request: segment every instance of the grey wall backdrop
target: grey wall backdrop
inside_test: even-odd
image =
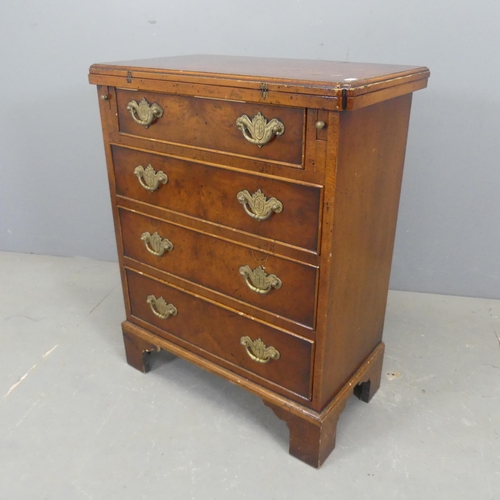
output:
[[[481,2],[430,0],[327,1],[309,0],[213,0],[207,3],[200,0],[167,1],[139,0],[69,2],[65,0],[25,1],[4,0],[0,9],[1,82],[2,100],[0,115],[0,250],[115,260],[115,247],[95,87],[86,84],[88,67],[95,62],[195,53],[204,53],[377,62],[428,66],[432,73],[429,89],[415,93],[392,274],[391,287],[405,290],[500,298],[500,167],[500,64],[498,50],[500,43],[500,2],[489,0]]]

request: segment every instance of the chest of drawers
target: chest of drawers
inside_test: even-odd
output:
[[[318,468],[334,447],[338,417],[352,393],[368,402],[379,387],[384,346],[382,335],[412,93],[426,86],[429,73],[426,67],[417,67],[215,56],[184,56],[91,66],[89,82],[97,84],[127,317],[122,325],[128,364],[147,372],[149,353],[163,348],[257,394],[290,428],[290,454]]]

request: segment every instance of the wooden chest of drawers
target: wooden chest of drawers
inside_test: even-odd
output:
[[[98,91],[127,318],[122,325],[128,363],[142,371],[148,370],[148,353],[163,348],[256,393],[290,428],[290,453],[318,468],[334,448],[337,420],[352,393],[368,402],[379,387],[384,346],[381,342],[412,93],[427,86],[428,68],[314,61],[207,56],[185,56],[91,66],[89,78]]]

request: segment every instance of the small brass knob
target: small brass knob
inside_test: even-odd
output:
[[[326,127],[326,125],[324,121],[317,121],[316,123],[316,127],[319,131],[320,130]]]
[[[100,96],[101,100],[105,101],[109,99],[108,95],[104,95],[106,94]]]

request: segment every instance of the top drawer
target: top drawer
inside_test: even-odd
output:
[[[254,157],[302,168],[305,119],[305,110],[301,108],[293,108],[173,95],[122,90],[117,89],[117,100],[120,132],[160,141],[250,157]]]

